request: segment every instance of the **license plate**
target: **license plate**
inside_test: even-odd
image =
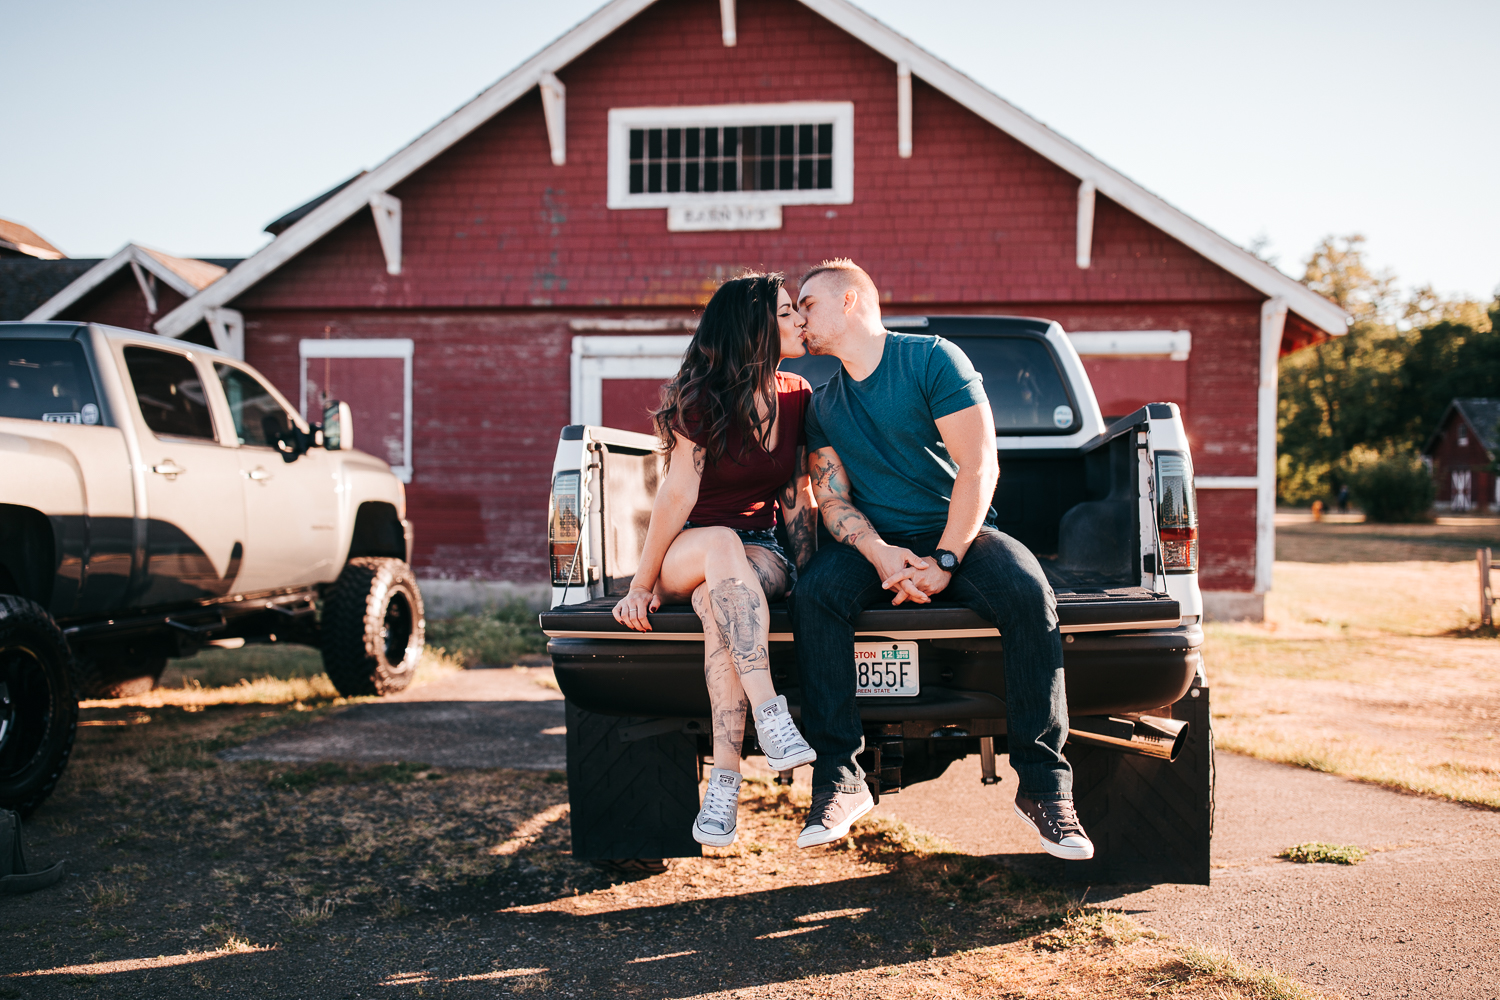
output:
[[[882,642],[856,642],[854,646],[854,658],[857,686],[856,695],[862,697],[905,697],[920,694],[917,642]]]

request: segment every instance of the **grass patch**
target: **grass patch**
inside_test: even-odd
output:
[[[1242,962],[1222,951],[1190,945],[1178,950],[1178,958],[1190,981],[1204,978],[1216,984],[1231,986],[1238,996],[1253,1000],[1316,1000],[1320,995],[1305,986],[1273,970],[1257,969]]]
[[[1290,847],[1281,852],[1278,857],[1298,863],[1328,863],[1346,865],[1354,865],[1364,860],[1368,853],[1362,848],[1352,845],[1336,845],[1317,842],[1310,842]]]
[[[101,881],[96,881],[94,889],[90,891],[85,890],[85,898],[95,912],[124,906],[131,901],[131,893],[127,886],[120,884],[105,884]]]
[[[490,608],[477,614],[461,614],[448,619],[428,621],[427,642],[467,667],[484,666],[513,666],[523,655],[543,653],[548,639],[540,630],[537,614],[521,601],[513,601],[503,606]]]
[[[267,787],[281,791],[299,791],[326,785],[345,785],[376,782],[403,784],[419,779],[440,780],[444,774],[433,771],[429,764],[404,762],[363,766],[329,762],[319,762],[276,773],[266,781]]]
[[[876,857],[895,855],[912,855],[918,857],[925,857],[935,854],[957,854],[952,844],[945,840],[892,818],[867,816],[859,821],[851,832],[851,838],[846,843]]]
[[[1033,939],[1032,947],[1038,950],[1055,952],[1084,947],[1114,947],[1126,945],[1145,939],[1157,939],[1161,937],[1158,933],[1143,927],[1123,913],[1104,909],[1080,909],[1067,912],[1056,926]]]

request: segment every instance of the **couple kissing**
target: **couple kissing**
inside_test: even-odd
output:
[[[1009,758],[1020,779],[1014,809],[1054,857],[1090,859],[1094,850],[1073,809],[1071,768],[1061,752],[1067,731],[1062,648],[1053,593],[1036,558],[1024,545],[995,529],[992,502],[999,476],[993,416],[981,377],[959,347],[939,337],[886,331],[881,323],[878,290],[867,272],[846,258],[822,262],[804,275],[794,295],[781,274],[749,274],[724,282],[707,305],[677,375],[666,385],[653,422],[668,456],[637,572],[613,616],[631,629],[651,631],[650,615],[663,604],[690,603],[704,625],[705,675],[712,708],[713,766],[692,836],[704,845],[726,846],[735,841],[745,721],[749,714],[768,767],[781,772],[812,763],[812,803],[798,847],[838,842],[874,804],[856,757],[864,748],[854,665],[855,621],[878,601],[928,603],[936,596],[964,605],[995,625],[1003,635]],[[800,727],[772,683],[768,650],[769,604],[788,598],[802,687]],[[801,376],[776,370],[780,361],[809,354],[837,356],[842,367],[816,393]],[[791,551],[784,551],[775,533],[777,510]]]

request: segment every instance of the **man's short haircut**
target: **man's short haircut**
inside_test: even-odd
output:
[[[835,258],[825,260],[808,270],[800,279],[799,286],[804,286],[811,279],[820,275],[830,275],[835,282],[840,293],[852,287],[878,305],[879,299],[879,292],[873,280],[865,270],[848,258]]]

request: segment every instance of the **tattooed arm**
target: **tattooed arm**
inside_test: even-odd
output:
[[[779,498],[783,522],[791,548],[793,561],[799,570],[804,568],[811,559],[816,547],[816,525],[817,507],[812,495],[805,446],[799,446],[796,451],[795,472],[782,489]]]
[[[665,555],[697,502],[705,461],[705,449],[678,433],[666,475],[657,492],[638,568],[626,596],[618,602],[613,612],[616,619],[637,631],[652,631],[647,614],[660,608],[661,598],[654,591]]]
[[[906,548],[889,545],[883,540],[865,515],[854,506],[850,484],[837,453],[829,446],[815,451],[810,459],[812,492],[825,525],[836,540],[854,547],[874,565],[885,586],[895,592],[894,605],[908,599],[927,604],[931,600],[907,579],[895,579],[904,568],[925,568],[929,565]]]

